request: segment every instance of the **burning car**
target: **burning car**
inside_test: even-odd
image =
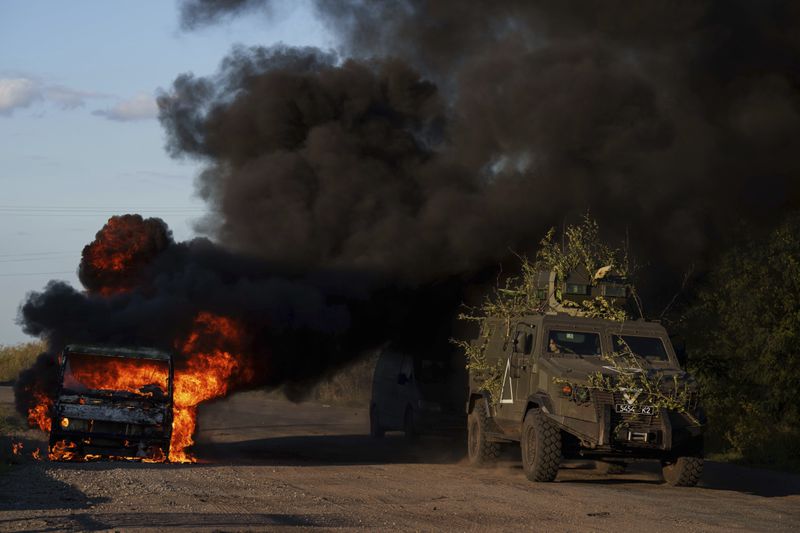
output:
[[[69,345],[63,351],[61,359],[60,387],[52,411],[50,438],[50,460],[85,460],[103,457],[163,461],[169,451],[172,431],[173,395],[173,357],[171,353],[149,348],[114,347],[91,345]]]

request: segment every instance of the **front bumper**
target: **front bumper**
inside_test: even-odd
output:
[[[549,414],[550,418],[560,426],[563,430],[577,438],[582,452],[600,452],[606,455],[635,456],[662,455],[667,452],[695,447],[704,430],[704,425],[695,423],[687,416],[677,412],[659,409],[651,415],[620,413],[616,412],[615,405],[624,401],[611,393],[595,392],[593,399],[594,413],[587,408],[587,417],[594,420],[587,420]]]
[[[167,407],[124,406],[96,404],[78,404],[67,403],[56,406],[56,415],[52,420],[50,437],[51,459],[66,460],[85,458],[89,456],[149,459],[159,460],[165,458],[169,450],[171,435],[171,418]]]

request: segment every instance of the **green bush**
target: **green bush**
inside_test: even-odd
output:
[[[20,371],[30,367],[34,362],[37,356],[47,349],[44,342],[37,341],[20,344],[13,346],[6,346],[0,345],[0,382],[15,381]]]
[[[800,217],[794,215],[766,236],[749,236],[722,256],[712,270],[681,319],[680,328],[687,342],[690,369],[699,381],[709,419],[708,445],[710,451],[739,456],[751,463],[793,466],[800,456],[800,311]]]

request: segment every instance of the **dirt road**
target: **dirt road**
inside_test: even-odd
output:
[[[474,469],[465,464],[462,439],[426,438],[410,446],[398,434],[376,442],[367,437],[368,421],[364,410],[285,402],[267,398],[263,393],[246,393],[201,410],[202,432],[197,450],[201,463],[190,465],[161,465],[107,462],[84,464],[27,463],[0,473],[0,529],[19,531],[108,530],[159,530],[178,527],[194,531],[284,530],[305,528],[339,529],[599,531],[800,531],[800,477],[709,462],[701,487],[688,490],[663,486],[654,467],[642,462],[625,475],[609,476],[598,474],[591,463],[573,463],[563,468],[554,484],[527,483],[521,471],[517,454],[512,453],[494,469]]]

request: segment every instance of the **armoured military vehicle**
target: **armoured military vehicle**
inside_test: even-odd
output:
[[[500,369],[502,384],[495,397],[485,389],[486,375],[470,369],[470,393],[468,403],[468,454],[471,464],[482,465],[497,459],[503,444],[520,442],[524,474],[532,481],[545,482],[555,480],[562,459],[579,458],[593,459],[613,468],[622,468],[631,458],[660,460],[665,481],[675,486],[694,486],[702,475],[704,414],[698,403],[693,380],[681,367],[667,332],[660,323],[641,320],[619,321],[585,316],[571,303],[602,294],[615,304],[623,304],[628,289],[612,276],[600,281],[570,276],[558,287],[556,277],[544,271],[539,278],[543,290],[542,299],[550,302],[541,311],[514,317],[487,317],[481,337],[472,343],[483,343],[483,353],[489,366]],[[658,384],[666,389],[681,387],[686,405],[678,409],[670,409],[639,387],[597,388],[598,376],[611,384],[620,381],[620,375],[658,376]],[[623,347],[637,363],[628,368],[610,363]],[[556,291],[561,295],[557,301],[551,297]]]
[[[53,408],[50,438],[50,458],[54,460],[81,460],[104,457],[134,459],[165,460],[169,450],[172,428],[173,386],[173,358],[170,353],[150,348],[115,347],[91,345],[68,345],[62,353],[60,388]]]

